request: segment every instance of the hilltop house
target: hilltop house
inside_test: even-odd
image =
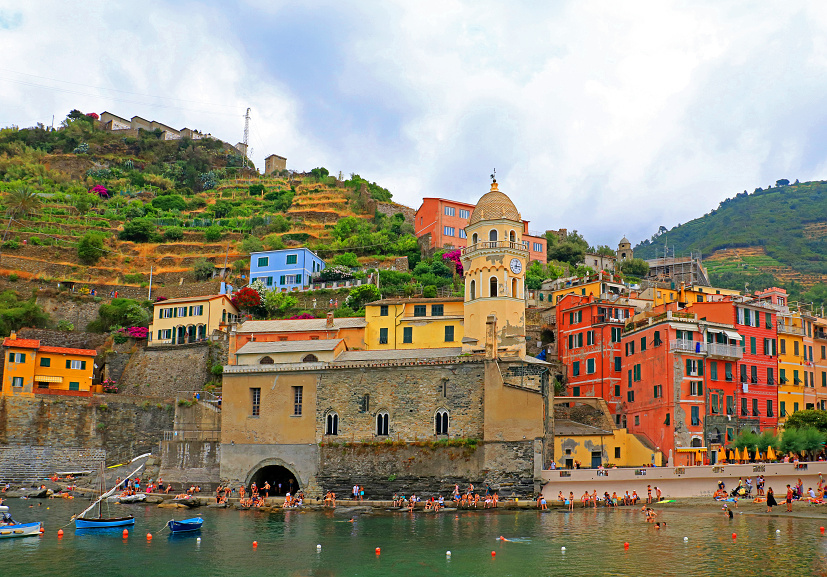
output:
[[[287,249],[255,252],[251,253],[250,270],[250,280],[259,280],[270,290],[292,290],[299,289],[310,284],[312,275],[323,270],[326,266],[325,262],[309,249],[303,247]]]

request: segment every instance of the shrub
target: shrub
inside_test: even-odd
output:
[[[426,298],[435,298],[437,295],[437,287],[433,285],[429,285],[431,286],[425,286],[423,289],[423,296]]]
[[[345,302],[345,306],[355,311],[361,309],[365,303],[371,302],[380,299],[380,294],[379,289],[375,285],[369,284],[352,288]]]
[[[2,244],[3,248],[13,249],[17,249],[21,246],[20,245],[19,241],[15,238],[7,241],[6,241]]]
[[[271,234],[264,238],[265,247],[269,250],[279,250],[285,248],[285,245],[281,237],[275,234]]]
[[[263,244],[261,240],[253,236],[249,236],[242,241],[241,246],[243,252],[249,253],[262,251],[264,248]]]
[[[232,300],[236,307],[246,309],[250,309],[258,307],[261,303],[261,297],[257,291],[249,287],[244,287],[233,295]]]
[[[129,283],[140,283],[143,279],[143,275],[140,273],[133,273],[124,275],[124,280]]]
[[[259,184],[249,185],[249,193],[250,195],[254,195],[261,196],[263,193],[265,189],[264,185]]]
[[[109,190],[105,187],[101,185],[97,185],[90,189],[89,193],[97,195],[101,198],[106,199],[110,198],[111,194]]]
[[[122,240],[137,242],[148,242],[156,232],[156,225],[150,219],[144,218],[139,218],[125,222],[124,230],[119,233],[119,238]]]
[[[212,366],[210,371],[212,375],[217,376],[221,376],[223,373],[223,367],[222,365],[217,363],[218,364],[216,364]]]
[[[28,242],[33,246],[42,246],[45,244],[44,243],[40,238],[36,236],[31,236],[33,237],[30,237]]]
[[[197,280],[205,281],[211,279],[215,269],[214,264],[203,258],[197,260],[193,265],[193,271]]]
[[[61,319],[57,324],[57,330],[67,332],[74,331],[74,324],[67,320]]]
[[[160,196],[153,199],[151,205],[158,210],[167,211],[173,210],[182,211],[187,208],[187,203],[185,199],[179,195],[173,194]]]
[[[119,333],[114,335],[113,336],[113,341],[117,344],[122,344],[126,343],[129,339],[124,335]]]
[[[219,241],[222,235],[222,231],[221,227],[213,225],[205,230],[205,237],[206,241],[211,242]]]
[[[360,264],[357,258],[356,254],[349,252],[344,252],[346,253],[339,254],[334,257],[331,262],[332,265],[339,265],[347,267],[359,267]]]
[[[170,227],[164,230],[163,235],[164,240],[169,241],[178,241],[183,239],[184,235],[183,230],[179,227]]]
[[[17,274],[16,273],[12,273],[8,276],[8,280],[11,282],[16,282],[18,279],[19,278]]]

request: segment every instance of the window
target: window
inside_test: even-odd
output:
[[[40,366],[43,367],[50,367],[50,358],[48,357],[41,357],[40,360]]]
[[[641,369],[642,365],[641,364],[637,364],[633,366],[634,376],[634,380],[637,382],[642,380],[642,376],[641,375],[642,371]]]
[[[380,328],[379,333],[379,344],[388,344],[388,328]]]
[[[774,416],[773,411],[773,403],[771,399],[766,400],[767,417],[772,417]],[[767,318],[769,319],[771,315],[767,314]]]
[[[70,382],[69,385],[69,390],[72,391],[78,391],[80,390],[80,386],[79,382]]]
[[[435,433],[438,435],[449,435],[449,413],[445,410],[441,409],[436,412],[435,418]]]
[[[454,227],[444,226],[444,235],[447,236],[451,236],[451,237],[455,236],[455,229]]]
[[[309,354],[304,357],[303,356],[302,362],[308,363],[311,362],[318,362],[318,357],[313,354]]]
[[[572,392],[571,396],[575,397],[579,397],[580,395],[580,387],[578,386],[573,386],[572,388]]]
[[[665,416],[664,425],[670,425],[671,423],[671,413],[669,413],[667,412]]]
[[[643,336],[640,340],[640,351],[642,352],[646,350],[646,338],[644,337]]]
[[[427,316],[427,306],[425,305],[415,305],[414,307],[414,311],[413,316],[418,317],[422,317]]]
[[[381,411],[383,412],[378,413],[376,419],[376,436],[388,436],[389,432],[389,414],[385,411]]]
[[[437,305],[436,304],[431,306],[431,316],[444,316],[444,305],[441,304]]]
[[[827,346],[823,345],[821,347],[821,359],[823,360],[827,358]]]
[[[653,388],[653,394],[654,398],[660,398],[663,396],[662,391],[662,385],[655,385]]]
[[[444,331],[445,335],[445,342],[453,342],[454,340],[454,326],[446,326]]]
[[[403,330],[403,343],[410,344],[412,343],[412,327],[404,327]]]
[[[203,305],[196,305],[190,308],[192,308],[191,316],[202,316],[204,307]],[[272,277],[269,278],[272,279]]]
[[[772,367],[767,367],[767,385],[773,385],[775,384],[774,379],[774,368]]]
[[[269,264],[269,257],[258,257],[257,262],[257,266],[260,267],[267,267]]]
[[[631,403],[632,402],[634,402],[634,391],[627,391],[627,401]]]
[[[753,384],[757,384],[758,382],[757,366],[751,366],[750,368],[751,378],[750,382]]]
[[[781,417],[785,417],[786,415],[786,405],[785,401],[779,401],[779,416]]]
[[[754,337],[750,337],[750,353],[754,355],[757,354],[756,337],[752,336]]]
[[[616,459],[620,459],[621,457],[621,451],[620,447],[615,447],[614,450],[614,458]]]
[[[265,280],[265,285],[268,286],[273,286],[273,278],[272,276],[268,276]]]
[[[66,369],[85,370],[86,368],[86,361],[74,360],[70,360],[66,359]]]
[[[741,401],[741,416],[748,416],[748,402],[746,398],[742,398]]]
[[[496,229],[492,229],[489,233],[489,241],[492,242],[496,242],[498,239],[498,233]]]
[[[622,335],[622,331],[620,327],[611,327],[611,342],[614,343],[620,343],[621,341]]]
[[[159,310],[159,318],[172,318],[172,314],[173,310],[172,308],[165,308]]]
[[[766,312],[765,315],[765,327],[768,329],[772,329],[773,327],[772,321],[772,317],[770,312]]]
[[[470,284],[470,300],[474,300],[476,297],[476,281],[472,280]]]
[[[325,435],[338,435],[338,414],[334,412],[327,413],[326,424]]]
[[[12,386],[15,387],[23,387],[23,377],[13,377],[12,380]]]
[[[619,385],[615,385],[614,388],[614,396],[616,397],[620,397],[621,395],[621,388]]]
[[[389,312],[389,310],[388,305],[380,305],[380,316],[388,316]]]
[[[653,345],[656,347],[659,346],[663,343],[662,342],[659,330],[654,331]],[[620,331],[619,327],[617,330]]]
[[[779,368],[779,384],[784,384],[787,382],[786,373],[786,369],[781,368],[780,370]]]
[[[9,362],[12,363],[25,363],[26,354],[22,353],[9,353]],[[68,369],[68,364],[67,367]]]
[[[297,259],[298,255],[296,254],[290,254],[286,255],[286,264],[288,265],[297,264]]]
[[[261,388],[250,388],[252,407],[251,416],[260,416],[260,402]]]
[[[587,374],[594,374],[595,372],[595,359],[591,358],[593,359],[587,359],[586,363],[587,365]]]
[[[729,415],[734,415],[735,411],[735,400],[733,396],[726,396],[726,414]]]
[[[455,207],[444,206],[444,214],[447,216],[455,216]]]
[[[798,341],[794,341],[793,344],[793,353],[795,356],[799,356],[799,343]]]
[[[172,329],[160,329],[158,332],[158,339],[161,340],[167,340],[172,338]]]
[[[786,354],[786,339],[782,338],[779,343],[780,347],[779,346],[781,355],[782,354]]]
[[[703,381],[690,381],[690,395],[695,396],[703,396]]]
[[[274,364],[274,359],[269,356],[265,356],[260,359],[259,364],[262,365],[270,365]]]
[[[369,412],[370,406],[370,394],[364,394],[359,401],[359,413],[365,413]]]
[[[699,426],[700,424],[699,412],[699,408],[696,404],[691,407],[691,422],[692,426]]]
[[[797,370],[793,370],[793,381],[794,385],[798,385],[802,382],[801,381],[799,377],[799,371]]]
[[[467,238],[467,235],[465,230],[461,228],[460,228],[458,232],[458,236],[463,239]]]
[[[628,387],[630,388],[632,387],[633,379],[633,375],[632,370],[627,370],[628,382]]]
[[[534,252],[544,252],[543,249],[542,243],[538,243],[537,242],[533,243],[533,248]]]
[[[752,415],[755,416],[759,416],[759,409],[758,400],[759,399],[756,398],[752,399]]]
[[[711,361],[710,364],[710,376],[711,380],[718,380],[717,366],[717,362],[715,361]]]
[[[579,376],[580,372],[580,362],[575,360],[572,364],[572,376]]]
[[[188,310],[186,306],[182,306],[184,307],[178,307],[176,310],[176,315],[174,316],[181,317],[186,317],[187,315],[187,310]]]
[[[614,357],[614,369],[617,373],[621,371],[621,357],[617,356],[619,357]]]
[[[498,282],[496,277],[491,277],[489,281],[489,296],[494,297],[498,295]]]
[[[476,233],[475,232],[472,236],[472,244],[477,244],[478,240],[478,237]]]
[[[293,415],[298,416],[302,415],[303,388],[302,386],[292,386],[293,391],[294,405],[294,410]]]
[[[635,426],[639,426],[640,422],[639,417],[640,416],[636,415],[634,420],[635,424]]]
[[[727,362],[726,364],[725,362],[725,380],[730,382],[733,381],[732,363]]]
[[[595,343],[595,337],[594,332],[593,330],[589,330],[588,332],[587,330],[587,345],[594,345]]]
[[[744,383],[748,382],[747,371],[748,369],[746,365],[740,365],[740,383]]]
[[[281,275],[279,278],[279,284],[281,285],[285,285],[286,283],[286,277],[285,275]]]
[[[703,376],[703,360],[690,359],[686,359],[686,376]]]
[[[827,372],[823,371],[822,370],[821,375],[822,375],[821,384],[822,387],[827,387]]]
[[[712,414],[719,414],[719,394],[710,394],[710,410]]]

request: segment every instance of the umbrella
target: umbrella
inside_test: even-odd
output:
[[[743,447],[742,450],[742,455],[741,459],[745,461],[749,461],[749,455],[748,451],[746,447]]]
[[[767,452],[767,457],[766,455],[767,460],[772,460],[772,461],[776,460],[776,456],[774,450],[772,446],[769,446]]]
[[[728,460],[733,461],[731,460],[735,460],[735,455],[734,457],[733,452],[731,449],[728,453]]]

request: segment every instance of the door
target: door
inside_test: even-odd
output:
[[[597,468],[602,465],[602,452],[594,451],[593,450],[591,460],[591,468]]]

